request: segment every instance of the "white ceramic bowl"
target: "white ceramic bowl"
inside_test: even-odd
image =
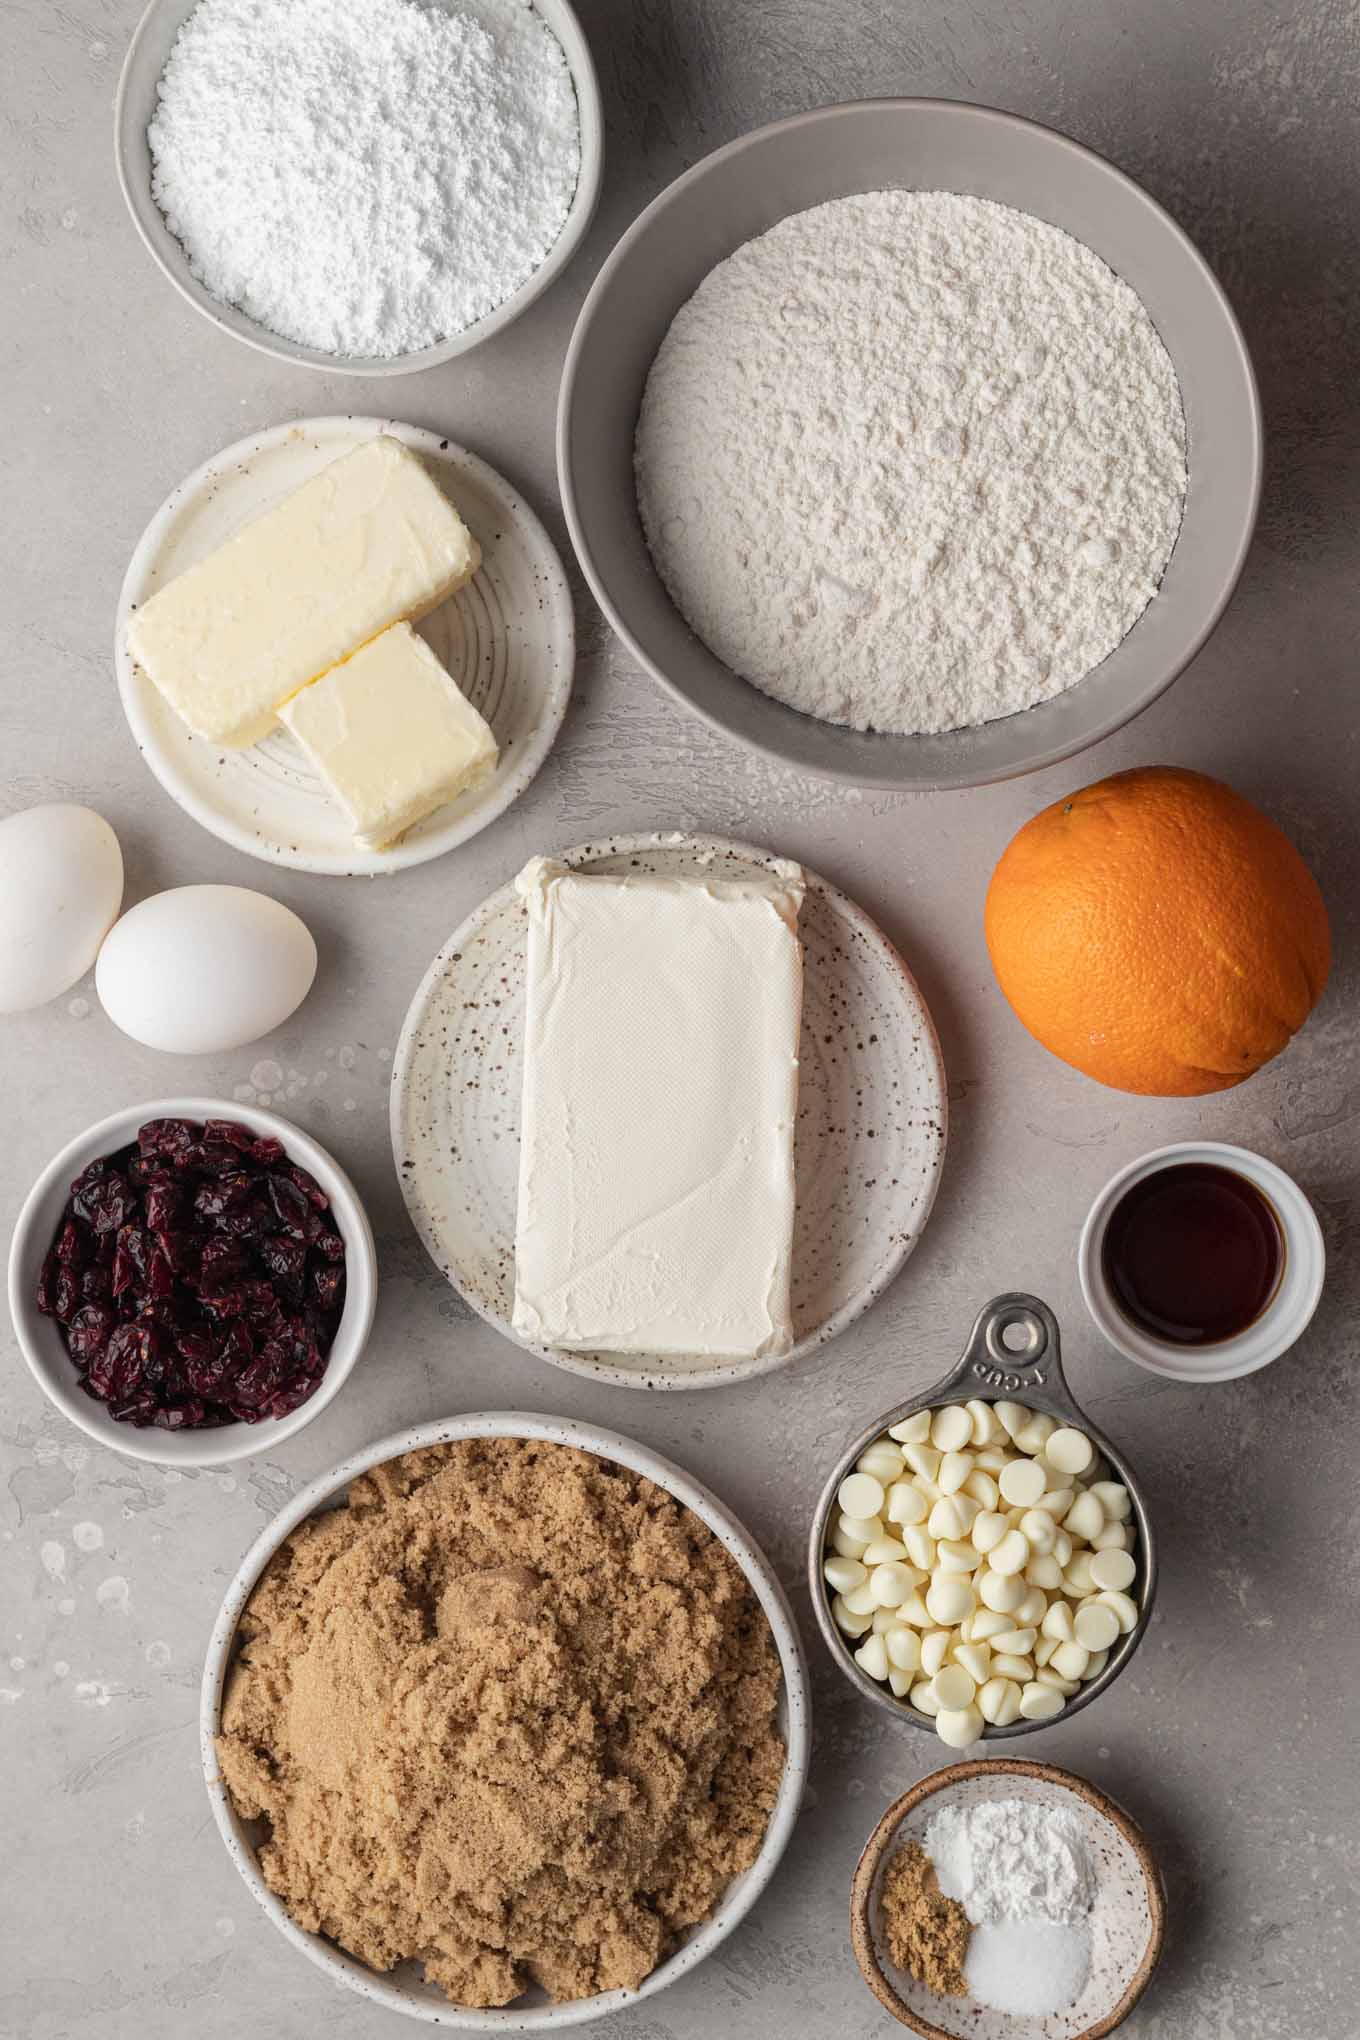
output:
[[[603,169],[603,117],[598,82],[587,40],[568,0],[533,0],[536,9],[563,49],[574,82],[580,125],[581,166],[575,195],[557,242],[534,274],[497,308],[462,331],[424,349],[393,357],[340,356],[302,346],[271,332],[234,307],[212,296],[193,276],[184,249],[170,231],[152,195],[152,168],[146,132],[155,108],[159,80],[178,31],[198,0],[150,0],[135,30],[122,67],[115,104],[115,153],[120,186],[138,233],[156,263],[183,297],[223,332],[273,357],[332,375],[393,376],[435,367],[463,354],[508,326],[547,290],[572,259],[588,229],[598,203]]]
[[[1325,1246],[1313,1207],[1293,1180],[1272,1162],[1244,1148],[1216,1142],[1183,1142],[1155,1150],[1118,1172],[1096,1198],[1085,1222],[1078,1247],[1078,1271],[1084,1298],[1098,1329],[1126,1358],[1165,1378],[1201,1384],[1235,1379],[1264,1367],[1297,1342],[1314,1314],[1325,1279]],[[1187,1163],[1213,1164],[1243,1176],[1260,1190],[1276,1213],[1284,1243],[1284,1269],[1275,1294],[1260,1317],[1241,1335],[1211,1345],[1190,1347],[1155,1339],[1131,1322],[1119,1308],[1103,1272],[1103,1244],[1111,1213],[1129,1187],[1168,1166]]]
[[[9,1305],[17,1339],[36,1381],[59,1410],[92,1439],[135,1459],[173,1466],[217,1466],[270,1451],[312,1422],[338,1394],[367,1341],[377,1301],[377,1261],[371,1228],[354,1186],[327,1151],[285,1118],[247,1105],[201,1097],[160,1099],[119,1110],[70,1141],[42,1171],[22,1207],[12,1239],[9,1263]],[[346,1300],[321,1384],[304,1404],[284,1418],[177,1432],[116,1422],[104,1406],[81,1389],[56,1321],[39,1313],[34,1299],[42,1262],[54,1238],[72,1181],[91,1161],[132,1142],[143,1122],[162,1117],[232,1119],[283,1142],[289,1157],[310,1171],[326,1192],[346,1247]]]
[[[566,522],[585,577],[611,625],[634,659],[707,722],[789,766],[862,787],[933,790],[988,783],[1059,762],[1118,729],[1168,687],[1213,630],[1240,574],[1255,523],[1262,467],[1261,417],[1250,360],[1229,303],[1212,273],[1180,227],[1133,181],[1100,157],[1052,129],[985,107],[928,99],[878,99],[819,108],[742,135],[687,170],[640,214],[600,269],[581,310],[565,363],[558,413],[558,466]],[[820,721],[769,697],[725,667],[690,630],[655,572],[638,513],[633,472],[634,431],[647,372],[675,314],[717,263],[791,213],[851,194],[898,188],[944,190],[989,198],[1034,214],[1085,242],[1139,293],[1171,356],[1181,385],[1189,442],[1189,487],[1182,527],[1158,594],[1110,657],[1055,699],[977,727],[925,736],[866,733]]]
[[[253,1897],[292,1944],[312,1960],[331,1983],[346,1985],[384,2008],[452,2029],[510,2034],[581,2024],[655,1994],[696,1967],[734,1930],[766,1887],[790,1839],[806,1783],[810,1746],[810,1708],[805,1661],[792,1613],[769,1563],[742,1526],[716,1497],[668,1460],[623,1436],[576,1422],[522,1413],[489,1412],[432,1422],[380,1441],[314,1481],[288,1504],[250,1548],[227,1592],[209,1642],[201,1691],[200,1743],[205,1779],[219,1831]],[[223,1691],[241,1613],[265,1567],[291,1532],[307,1517],[340,1504],[351,1481],[374,1466],[410,1451],[467,1438],[504,1436],[535,1439],[570,1446],[628,1467],[667,1490],[706,1524],[740,1566],[770,1624],[784,1675],[779,1724],[788,1750],[779,1791],[756,1862],[730,1885],[716,1911],[634,1991],[616,1990],[573,2002],[552,2004],[537,1994],[500,2009],[478,2010],[458,2007],[421,1979],[413,1964],[383,1975],[297,1925],[260,1875],[251,1828],[235,1815],[214,1753]]]

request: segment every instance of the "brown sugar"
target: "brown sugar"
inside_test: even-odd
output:
[[[894,1855],[885,1872],[881,1889],[882,1921],[888,1952],[895,1965],[938,1995],[959,1996],[967,1994],[964,1966],[972,1927],[961,1903],[941,1895],[932,1863],[919,1843],[911,1839]]]
[[[774,1723],[780,1668],[769,1626],[738,1566],[701,1521],[648,1479],[573,1449],[532,1440],[468,1440],[393,1459],[354,1483],[347,1506],[305,1521],[276,1554],[241,1617],[242,1648],[227,1682],[217,1754],[237,1814],[265,1823],[260,1868],[295,1920],[382,1971],[414,1958],[455,2003],[506,2005],[535,1983],[559,2001],[640,1984],[685,1929],[709,1917],[729,1881],[757,1857],[786,1755]]]

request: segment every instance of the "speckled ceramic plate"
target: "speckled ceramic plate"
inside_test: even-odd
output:
[[[737,1362],[528,1348],[556,1365],[609,1383],[648,1388],[706,1387],[746,1379],[804,1355],[842,1331],[880,1295],[912,1251],[928,1217],[943,1164],[947,1110],[943,1065],[931,1018],[905,963],[861,909],[809,871],[799,926],[805,961],[797,1148],[797,1207],[793,1283],[794,1348],[790,1353]],[[512,1323],[521,1084],[526,915],[512,885],[504,886],[464,923],[433,962],[408,1012],[394,1064],[391,1121],[393,1151],[410,1215],[431,1257],[477,1311],[519,1344]],[[676,875],[753,875],[779,861],[753,847],[716,838],[649,835],[615,837],[562,853],[562,862],[612,873],[634,868]]]
[[[508,484],[481,459],[434,433],[385,419],[331,416],[280,426],[241,440],[207,461],[176,489],[152,519],[131,560],[117,609],[115,657],[122,704],[138,747],[163,787],[203,827],[246,854],[292,868],[327,874],[376,875],[439,857],[488,825],[527,788],[550,751],[568,704],[574,666],[574,621],[570,594],[559,557],[539,519]],[[423,457],[482,546],[483,563],[472,582],[419,625],[421,634],[494,730],[501,756],[492,778],[430,815],[387,852],[357,846],[341,809],[333,803],[300,747],[283,727],[246,750],[226,750],[192,734],[137,666],[127,648],[127,622],[134,607],[331,462],[378,433],[392,434]]]
[[[1100,2040],[1124,2022],[1147,1986],[1162,1950],[1165,1903],[1159,1871],[1144,1837],[1126,1812],[1086,1780],[1051,1765],[998,1759],[955,1764],[920,1781],[886,1811],[862,1853],[852,1886],[850,1934],[864,1978],[887,2011],[925,2040]],[[923,1844],[930,1819],[946,1803],[961,1807],[1003,1796],[1064,1808],[1078,1818],[1096,1874],[1097,1894],[1091,1915],[1092,1957],[1086,1985],[1070,2007],[1044,2018],[1014,2016],[983,2007],[970,1998],[940,1997],[898,1969],[888,1956],[882,1923],[881,1886],[888,1863],[908,1839]]]
[[[200,1696],[200,1752],[214,1817],[230,1855],[253,1896],[281,1932],[335,1983],[346,1986],[386,2008],[446,2028],[510,2034],[577,2025],[652,1996],[696,1967],[732,1932],[763,1892],[792,1836],[806,1782],[810,1750],[810,1710],[807,1671],[794,1619],[769,1562],[725,1504],[676,1466],[633,1440],[579,1423],[517,1412],[471,1414],[423,1425],[370,1446],[313,1482],[293,1498],[253,1544],[226,1593],[208,1647]],[[783,1672],[778,1721],[787,1749],[785,1765],[758,1857],[725,1891],[715,1912],[645,1979],[637,1991],[614,1990],[588,1999],[554,2004],[538,1989],[502,2009],[472,2010],[453,2005],[409,1962],[383,1975],[342,1951],[334,1942],[300,1928],[264,1881],[256,1855],[264,1830],[238,1818],[225,1788],[215,1750],[225,1680],[234,1655],[240,1615],[265,1567],[290,1533],[307,1517],[343,1505],[350,1484],[362,1473],[398,1455],[459,1439],[499,1436],[535,1439],[566,1445],[621,1464],[651,1479],[700,1517],[738,1563],[769,1621]]]

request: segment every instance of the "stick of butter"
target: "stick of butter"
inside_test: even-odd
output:
[[[224,747],[245,747],[269,733],[281,703],[390,625],[423,616],[470,580],[480,564],[480,547],[418,458],[397,440],[380,434],[334,462],[203,560],[154,594],[132,618],[127,639],[133,657],[179,715],[198,734]]]
[[[527,988],[513,1326],[530,1342],[570,1349],[731,1358],[786,1352],[791,1348],[790,1281],[795,1204],[794,1151],[803,960],[796,927],[804,887],[798,866],[782,865],[766,877],[741,879],[577,872],[539,858],[521,872],[516,886],[528,909]]]
[[[383,849],[430,812],[491,775],[499,755],[494,733],[423,640],[404,622],[387,629],[346,660],[294,695],[279,711],[280,718],[306,750],[332,795],[346,812],[360,844]]]

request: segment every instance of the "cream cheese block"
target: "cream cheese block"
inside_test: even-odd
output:
[[[753,880],[578,872],[538,858],[516,880],[529,917],[514,1330],[531,1343],[573,1349],[732,1359],[787,1352],[793,1344],[790,1287],[795,1202],[794,1151],[803,958],[796,928],[804,884],[794,864]]]
[[[359,842],[368,848],[383,849],[430,812],[491,776],[499,754],[492,729],[461,692],[436,656],[405,622],[388,629],[291,698],[278,712],[283,722],[308,753],[330,792],[347,814]]]
[[[481,562],[478,544],[418,458],[396,439],[379,434],[340,458],[149,599],[132,617],[127,637],[132,657],[194,732],[227,748],[247,747],[268,733],[288,698],[390,625],[426,614],[471,579]]]

